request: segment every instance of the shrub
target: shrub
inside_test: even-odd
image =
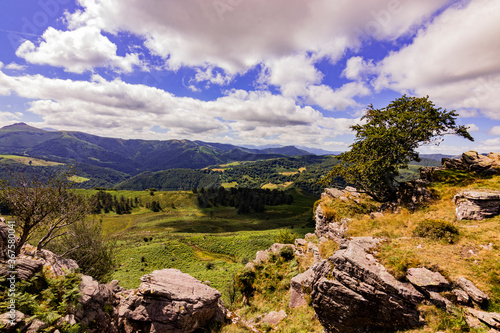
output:
[[[452,223],[441,220],[426,219],[420,222],[419,222],[413,232],[413,236],[417,237],[421,237],[428,238],[435,240],[442,240],[450,244],[457,242],[459,235],[459,229],[452,224]]]
[[[277,243],[284,244],[294,244],[295,240],[298,236],[296,233],[292,233],[289,229],[284,229],[279,231],[279,235],[275,237],[275,240],[273,240]]]
[[[254,271],[246,269],[243,270],[243,271],[238,274],[235,275],[235,286],[239,292],[247,298],[247,299],[250,298],[255,289],[253,284],[255,280],[256,275]]]
[[[287,246],[282,248],[281,248],[279,252],[280,256],[286,261],[289,261],[293,259],[294,257],[294,251],[291,247]]]

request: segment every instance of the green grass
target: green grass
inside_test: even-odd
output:
[[[76,183],[82,183],[90,180],[91,179],[79,176],[74,175],[74,176],[69,177],[68,180],[69,180]]]
[[[41,159],[31,157],[15,155],[0,155],[0,158],[12,160],[19,163],[27,165],[38,166],[50,166],[65,165],[62,163],[60,163],[48,161]]]
[[[311,224],[311,208],[316,198],[297,191],[293,192],[294,200],[293,205],[270,206],[266,208],[266,212],[243,215],[238,215],[234,207],[215,207],[202,209],[197,206],[197,196],[191,192],[183,191],[166,192],[156,191],[153,196],[147,191],[109,191],[112,195],[133,199],[137,198],[144,204],[153,200],[159,201],[164,211],[155,213],[143,207],[134,208],[131,215],[119,215],[112,213],[100,215],[95,217],[101,219],[103,232],[116,241],[116,253],[118,265],[111,278],[119,280],[122,287],[135,289],[140,283],[140,277],[153,271],[166,268],[176,268],[202,281],[211,281],[211,286],[219,290],[223,295],[223,300],[228,303],[227,289],[231,285],[233,276],[244,267],[244,263],[254,259],[257,251],[267,249],[282,230],[290,228],[301,237],[314,230]],[[95,194],[96,190],[76,190],[87,195]]]

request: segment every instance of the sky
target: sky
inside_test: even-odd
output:
[[[428,96],[439,108],[458,111],[457,124],[468,126],[475,142],[449,135],[438,145],[421,146],[420,152],[458,154],[468,150],[500,152],[500,0],[449,1],[445,0],[110,0],[1,0],[0,5],[0,122],[2,126],[23,122],[38,128],[77,131],[110,137],[160,140],[175,139],[199,140],[246,146],[284,146],[291,145],[335,151],[347,151],[355,137],[349,126],[359,123],[368,104],[381,109],[404,94],[420,97]]]

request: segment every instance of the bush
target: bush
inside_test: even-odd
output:
[[[281,248],[279,252],[280,256],[286,261],[289,261],[293,259],[294,257],[294,251],[291,247],[287,246],[282,248]]]
[[[275,243],[286,244],[294,244],[295,240],[298,236],[296,233],[292,233],[289,229],[279,230],[279,235],[275,237]]]
[[[441,220],[426,219],[420,222],[416,227],[413,232],[413,236],[417,237],[421,237],[428,238],[435,240],[442,240],[450,244],[456,243],[458,241],[459,233],[459,229],[452,224],[452,223]]]
[[[74,224],[68,227],[67,234],[57,239],[49,245],[48,249],[61,256],[75,260],[79,266],[83,274],[89,275],[101,282],[106,282],[109,278],[115,267],[114,248],[114,242],[103,235],[101,229],[101,221],[91,220],[85,220]]]
[[[251,270],[245,269],[243,271],[238,274],[235,275],[235,286],[239,292],[247,298],[247,299],[250,298],[253,293],[255,289],[253,284],[255,280],[256,276],[255,272]]]

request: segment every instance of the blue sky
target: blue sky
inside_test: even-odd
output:
[[[429,97],[439,107],[457,110],[459,124],[469,126],[475,142],[447,136],[439,146],[423,146],[421,152],[457,154],[472,149],[482,152],[500,151],[500,2],[496,0],[451,1],[447,0],[274,0],[76,0],[3,0],[0,4],[0,122],[3,126],[22,121],[36,127],[87,132],[102,136],[149,139],[185,139],[246,145],[294,145],[336,151],[347,149],[355,137],[348,127],[359,122],[368,103],[380,108],[404,94]]]

